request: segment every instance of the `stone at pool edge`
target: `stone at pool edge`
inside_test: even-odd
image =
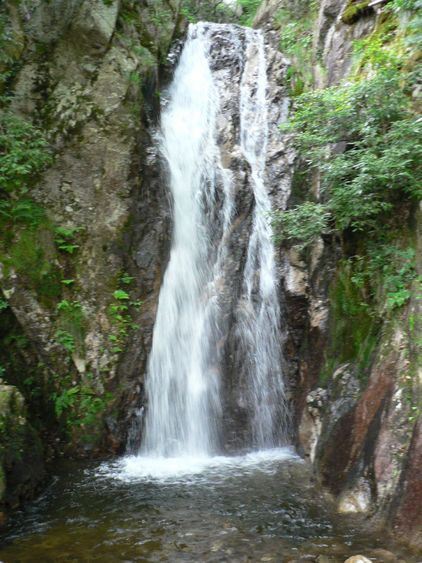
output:
[[[394,562],[395,563],[407,563],[393,553],[389,551],[382,548],[378,548],[371,551],[371,556],[376,558],[384,563]]]
[[[39,437],[26,418],[26,406],[23,396],[15,386],[0,384],[0,527],[6,523],[8,512],[21,506],[22,502],[33,497],[45,475],[42,446]]]

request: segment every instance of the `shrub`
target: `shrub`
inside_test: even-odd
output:
[[[322,231],[327,229],[328,223],[330,216],[330,211],[322,204],[307,201],[303,204],[281,214],[276,212],[272,214],[272,226],[275,230],[275,240],[279,241],[285,238],[292,240],[301,250],[313,242],[320,235]]]
[[[52,159],[48,148],[48,144],[41,131],[28,122],[8,111],[3,108],[0,113],[0,191],[2,198],[11,193],[19,194],[26,194],[31,186],[36,175],[48,166]]]
[[[309,244],[316,237],[318,224],[322,232],[330,222],[331,230],[341,235],[347,229],[374,234],[384,226],[385,219],[394,206],[405,199],[419,199],[422,195],[422,120],[412,112],[411,102],[402,87],[402,78],[396,68],[383,68],[376,76],[305,94],[298,99],[297,108],[292,120],[285,128],[296,133],[295,142],[310,167],[317,167],[321,172],[320,196],[323,208],[316,205],[311,209],[308,202],[299,206],[276,219],[283,228],[283,236],[293,240],[299,239]],[[313,227],[309,237],[310,220]]]

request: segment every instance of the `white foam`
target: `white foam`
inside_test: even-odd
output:
[[[222,479],[253,471],[260,472],[273,473],[280,463],[286,461],[301,461],[291,447],[285,447],[258,451],[239,456],[192,456],[170,457],[136,456],[126,456],[111,463],[103,463],[100,467],[97,474],[99,476],[130,482],[136,481],[173,483],[178,482],[202,481],[217,476]]]

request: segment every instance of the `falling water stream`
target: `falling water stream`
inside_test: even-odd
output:
[[[255,202],[249,240],[245,242],[246,261],[240,276],[240,292],[232,297],[239,302],[238,338],[244,360],[242,368],[250,415],[251,445],[258,449],[278,445],[285,440],[283,421],[287,419],[281,368],[281,348],[282,340],[271,230],[267,216],[272,207],[264,185],[267,138],[266,67],[263,37],[260,32],[236,27],[199,24],[192,27],[180,60],[162,117],[162,151],[168,165],[170,189],[173,197],[174,229],[170,258],[161,289],[146,382],[147,412],[141,456],[182,457],[214,454],[218,452],[222,412],[220,393],[222,362],[218,355],[219,342],[224,332],[221,302],[226,276],[230,274],[228,243],[234,213],[234,183],[231,172],[223,167],[221,150],[218,144],[218,125],[220,94],[209,65],[209,52],[213,41],[212,30],[223,29],[235,45],[242,70],[238,98],[239,128],[239,146],[245,166],[250,170],[249,186]],[[251,79],[256,88],[251,91]]]
[[[265,182],[268,132],[266,56],[262,32],[227,25],[199,24],[191,28],[163,108],[160,144],[169,179],[174,221],[171,252],[161,289],[146,379],[147,404],[141,449],[112,462],[94,463],[69,462],[56,465],[52,482],[44,494],[11,520],[0,538],[0,560],[5,562],[108,561],[184,561],[199,562],[312,561],[339,562],[359,552],[383,562],[378,548],[389,548],[409,563],[418,561],[417,556],[365,530],[359,521],[339,516],[314,483],[307,466],[288,445],[289,421],[282,374],[284,333],[278,296],[276,267],[267,215],[272,206]],[[222,108],[228,99],[215,73],[227,72],[212,61],[213,38],[217,32],[223,38],[221,50],[233,50],[238,74],[237,121],[232,123],[238,143],[233,149],[224,148]],[[225,377],[235,371],[238,384],[234,410],[242,413],[244,429],[242,446],[228,456],[225,433],[229,432],[225,411]],[[237,235],[239,192],[250,196],[249,233],[242,237]],[[240,191],[234,172],[226,164],[225,150],[232,150],[244,183]],[[241,265],[235,263],[230,252],[235,240],[243,245]]]
[[[221,166],[215,135],[215,123],[218,110],[218,99],[206,57],[204,42],[193,38],[187,43],[175,74],[169,103],[162,116],[162,151],[168,163],[174,215],[174,229],[171,253],[160,294],[146,384],[148,407],[142,453],[151,456],[208,455],[216,451],[216,423],[220,415],[219,374],[211,373],[213,358],[217,346],[219,326],[217,285],[220,273],[219,263],[224,250],[222,241],[216,241],[210,213],[215,204],[217,186],[222,185],[224,202],[220,212],[222,224],[222,240],[230,224],[232,205],[230,175]]]

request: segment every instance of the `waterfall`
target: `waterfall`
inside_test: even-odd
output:
[[[282,364],[281,345],[283,339],[279,324],[280,310],[278,300],[273,247],[271,240],[272,232],[267,216],[271,210],[271,202],[265,186],[265,170],[268,133],[266,91],[267,81],[263,35],[249,29],[246,56],[247,64],[242,77],[240,99],[240,143],[242,152],[251,169],[250,183],[255,197],[255,206],[243,282],[244,290],[243,298],[247,303],[240,327],[245,354],[251,355],[251,363],[243,377],[252,379],[247,387],[251,398],[250,403],[253,412],[252,423],[252,434],[253,444],[259,447],[272,446],[284,437],[285,427],[280,433],[280,426],[285,426],[287,409],[285,404],[284,387],[281,369]],[[251,90],[255,85],[255,94],[251,95]]]
[[[147,411],[140,454],[144,456],[206,456],[218,453],[223,429],[222,383],[231,371],[237,373],[240,384],[237,401],[247,414],[251,447],[260,448],[278,445],[284,440],[283,425],[287,412],[281,371],[283,334],[281,330],[273,247],[267,214],[271,207],[265,184],[265,166],[268,131],[266,100],[266,65],[264,44],[261,32],[230,25],[201,23],[192,25],[163,108],[161,126],[161,151],[166,163],[173,206],[174,227],[170,257],[161,288],[146,379]],[[248,219],[251,225],[244,242],[243,259],[236,262],[229,252],[235,243],[239,193],[247,192],[253,208]],[[233,85],[224,81],[230,72],[237,76],[236,114],[239,118],[222,116],[228,105],[227,90]],[[228,127],[237,132],[237,141],[231,151],[224,147],[224,132]],[[240,188],[239,179],[226,163],[230,159],[235,162],[247,186]],[[230,331],[235,335],[237,362],[227,351]]]

